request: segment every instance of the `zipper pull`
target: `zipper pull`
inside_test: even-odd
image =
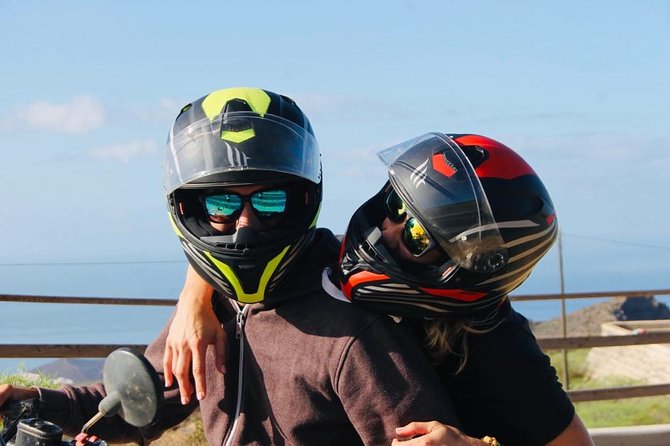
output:
[[[245,313],[243,310],[239,310],[236,315],[236,337],[238,340],[241,336],[243,329],[245,321]]]

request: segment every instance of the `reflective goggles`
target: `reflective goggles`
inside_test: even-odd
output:
[[[273,189],[271,190],[261,190],[250,194],[244,195],[231,192],[209,195],[204,197],[204,205],[210,221],[214,223],[230,223],[238,219],[246,202],[249,202],[255,214],[262,219],[270,219],[283,215],[287,207],[287,191],[284,189]]]
[[[403,243],[411,254],[416,257],[421,256],[436,246],[436,244],[424,226],[414,217],[408,214],[406,206],[402,199],[398,195],[392,187],[385,197],[384,202],[386,214],[389,219],[396,223],[400,223],[405,222],[402,232],[401,238]]]

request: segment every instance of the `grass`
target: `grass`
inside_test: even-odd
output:
[[[8,374],[0,372],[0,384],[9,384],[15,386],[19,386],[26,387],[35,386],[47,388],[58,388],[63,383],[53,377],[39,373],[26,372],[25,369],[19,369],[18,373]]]
[[[24,387],[36,386],[46,388],[56,388],[61,385],[61,381],[47,375],[39,373],[26,372],[25,369],[21,369],[16,373],[12,374],[0,372],[0,384],[7,384]],[[0,420],[0,431],[4,427],[1,418]]]
[[[590,428],[660,424],[670,423],[670,395],[659,396],[575,403],[576,410],[586,426]],[[586,370],[586,359],[589,349],[580,349],[568,351],[568,364],[570,389],[581,389],[614,387],[645,384],[644,382],[624,377],[614,377],[607,379],[590,379]],[[552,364],[557,370],[559,377],[563,380],[563,353],[555,351],[549,354]]]

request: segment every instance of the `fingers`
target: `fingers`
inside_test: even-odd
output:
[[[13,392],[13,388],[12,386],[7,384],[2,384],[4,385],[0,385],[0,407],[4,405],[4,403],[11,400],[11,396]]]
[[[413,422],[396,429],[397,438],[393,440],[392,445],[395,446],[450,446],[463,445],[480,444],[478,440],[472,437],[469,437],[456,428],[436,421],[430,421],[428,422]]]
[[[434,446],[429,440],[426,440],[425,435],[417,438],[412,438],[404,437],[393,439],[391,445],[394,446]]]
[[[433,421],[429,422],[412,422],[404,426],[396,428],[396,434],[400,436],[406,436],[423,435],[431,431],[429,429]]]
[[[177,360],[172,363],[176,365],[172,370],[172,372],[177,380],[178,381],[182,404],[187,405],[190,401],[190,399],[193,392],[193,388],[190,380],[189,371],[191,360],[191,351],[188,349],[183,349],[179,354]]]
[[[195,382],[196,396],[198,400],[204,399],[206,394],[205,362],[205,357],[207,344],[203,342],[197,342],[196,345],[192,346],[193,356],[192,360],[193,366],[193,373]]]
[[[33,398],[39,398],[39,391],[35,388],[16,387],[8,384],[2,384],[0,387],[0,407],[8,402]]]
[[[173,383],[172,367],[173,361],[173,353],[172,348],[168,345],[166,345],[163,361],[163,368],[165,384],[166,388],[172,387]]]

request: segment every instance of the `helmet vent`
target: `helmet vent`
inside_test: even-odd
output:
[[[253,111],[247,102],[239,98],[235,98],[228,101],[225,106],[224,113],[241,112],[251,112]]]

